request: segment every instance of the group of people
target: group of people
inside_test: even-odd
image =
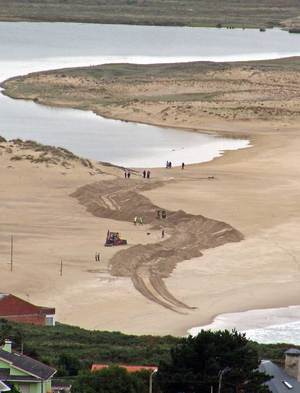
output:
[[[144,179],[146,179],[144,178],[150,179],[151,175],[151,174],[150,170],[143,170],[142,174]],[[124,175],[125,179],[128,178],[126,179],[130,179],[131,173],[129,170],[124,170]]]
[[[134,219],[134,225],[141,224],[139,225],[143,225],[144,224],[143,219],[143,217],[139,217],[135,216]]]
[[[143,178],[151,179],[150,178],[151,174],[150,170],[144,170],[143,173]]]
[[[142,174],[144,179],[146,178],[150,180],[151,174],[150,170],[143,170]],[[125,179],[126,178],[130,179],[131,174],[130,170],[125,169],[124,172]],[[171,169],[172,167],[172,163],[171,161],[167,161],[166,163],[166,167],[167,169]],[[185,169],[185,164],[186,163],[182,162],[181,167],[181,169]]]
[[[167,169],[171,169],[172,167],[172,162],[171,161],[167,161],[166,163],[166,167]],[[184,169],[185,168],[185,164],[186,163],[182,162],[181,167],[181,169]]]
[[[148,168],[147,172],[145,168],[142,173],[144,179],[150,179],[151,175],[151,173]],[[124,172],[125,179],[130,179],[131,174],[129,170],[127,169],[125,169]],[[171,169],[172,167],[172,161],[167,161],[166,163],[166,167],[167,169]],[[184,169],[185,165],[184,161],[181,165],[181,169]]]
[[[165,219],[167,218],[167,214],[166,210],[157,210],[157,218],[160,219]]]

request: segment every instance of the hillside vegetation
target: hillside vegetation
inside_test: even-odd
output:
[[[24,353],[59,369],[63,358],[67,358],[66,363],[71,364],[71,357],[80,361],[79,369],[89,368],[93,362],[113,364],[137,364],[148,365],[157,364],[162,360],[166,360],[169,356],[170,347],[178,343],[181,339],[170,336],[161,337],[157,336],[142,336],[126,335],[119,332],[92,331],[62,324],[58,324],[54,327],[39,326],[15,323],[0,319],[0,344],[6,338],[11,338],[14,344],[14,349],[18,351],[23,347]]]
[[[53,366],[59,370],[59,375],[67,376],[77,374],[79,370],[88,369],[92,363],[150,365],[157,365],[161,362],[170,361],[170,349],[182,342],[182,338],[170,336],[144,336],[126,335],[119,332],[93,331],[58,323],[55,327],[38,326],[9,322],[0,318],[0,345],[6,337],[12,339],[14,344],[14,350],[19,351],[23,348],[24,353],[48,364]],[[253,347],[258,353],[260,358],[268,358],[279,362],[283,360],[283,352],[292,346],[288,344],[263,345],[252,342]]]
[[[240,27],[267,27],[278,26],[282,21],[300,16],[300,0],[0,0],[0,20],[62,21],[108,23],[113,23],[157,25],[214,26],[218,25]]]

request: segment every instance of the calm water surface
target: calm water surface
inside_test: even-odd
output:
[[[154,63],[200,60],[223,61],[276,58],[300,54],[299,36],[290,34],[276,29],[261,33],[257,30],[232,30],[197,28],[82,24],[9,22],[0,22],[0,80],[30,72],[72,66],[86,66],[111,62]],[[193,133],[104,119],[91,113],[67,109],[53,109],[41,106],[34,103],[10,99],[0,95],[0,134],[8,138],[17,137],[36,140],[45,143],[63,146],[83,156],[129,166],[154,166],[161,165],[167,160],[171,160],[175,163],[185,162],[190,163],[206,161],[221,154],[223,150],[242,148],[248,145],[247,141],[226,139]]]

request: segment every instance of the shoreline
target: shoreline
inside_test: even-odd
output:
[[[300,305],[291,305],[286,307],[282,307],[262,309],[254,309],[232,313],[221,314],[217,316],[208,324],[197,327],[194,327],[188,330],[188,334],[195,335],[201,330],[230,330],[235,329],[246,334],[249,339],[262,343],[279,343],[281,342],[293,344],[300,344]]]
[[[92,20],[68,19],[51,19],[43,18],[45,19],[31,18],[4,18],[0,17],[0,22],[5,22],[20,23],[24,22],[29,23],[75,23],[81,24],[110,25],[138,26],[153,27],[171,27],[194,28],[215,28],[227,30],[230,29],[240,29],[242,30],[247,29],[256,30],[260,30],[261,27],[257,25],[245,24],[246,25],[232,24],[224,25],[220,27],[213,23],[209,24],[200,24],[198,25],[194,24],[166,23],[162,22],[157,24],[134,21],[131,22],[119,21],[114,22],[100,21],[96,19]],[[274,25],[265,27],[266,30],[270,30],[276,28],[289,32],[287,27],[279,23]]]

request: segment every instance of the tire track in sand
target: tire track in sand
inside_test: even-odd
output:
[[[140,244],[123,249],[116,253],[110,261],[110,272],[114,276],[130,277],[135,288],[146,298],[171,311],[183,314],[194,308],[176,298],[167,288],[164,281],[172,272],[179,262],[202,256],[203,250],[219,246],[229,242],[237,242],[243,240],[243,235],[228,224],[199,215],[188,214],[183,211],[167,211],[167,220],[157,220],[156,215],[157,210],[162,208],[153,204],[149,199],[139,193],[163,185],[163,182],[149,181],[116,179],[107,181],[98,182],[86,185],[76,190],[71,196],[77,198],[81,204],[85,206],[89,212],[98,217],[132,222],[135,216],[143,216],[145,224],[150,224],[152,229],[165,229],[170,237],[160,242],[143,245]]]

